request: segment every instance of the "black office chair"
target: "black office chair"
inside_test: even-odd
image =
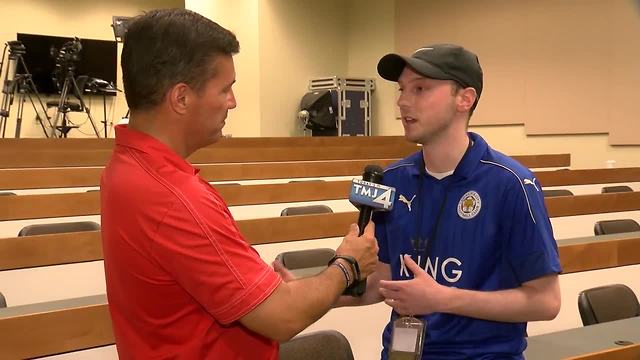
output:
[[[329,213],[333,213],[333,210],[329,206],[323,205],[310,205],[307,206],[288,207],[282,210],[280,216],[304,215],[313,214]]]
[[[578,306],[583,325],[585,326],[639,316],[640,316],[640,305],[634,291],[625,285],[619,284],[612,284],[588,289],[581,292],[578,297]]]
[[[354,360],[353,353],[349,342],[344,335],[335,330],[325,330],[299,335],[280,345],[280,351],[279,360]]]
[[[5,297],[4,296],[0,291],[0,308],[5,308],[7,306]]]
[[[546,190],[542,190],[544,198],[545,197],[549,197],[568,196],[572,196],[573,194],[570,190],[564,189],[558,189]]]
[[[640,225],[635,220],[631,219],[620,219],[616,220],[598,221],[594,224],[594,235],[602,235],[622,233],[640,231]]]
[[[22,228],[18,234],[18,236],[28,236],[50,234],[73,232],[90,231],[100,230],[100,226],[98,223],[90,221],[82,221],[80,222],[54,223],[38,224],[29,225]]]
[[[625,185],[622,185],[618,186],[607,186],[602,188],[601,193],[609,193],[628,192],[633,192],[633,189],[630,187]]]

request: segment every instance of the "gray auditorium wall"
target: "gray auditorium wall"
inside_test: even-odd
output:
[[[618,133],[624,120],[635,117],[636,109],[631,107],[640,91],[640,67],[635,60],[640,53],[640,45],[636,40],[640,32],[640,14],[631,0],[594,1],[572,0],[526,0],[515,2],[496,0],[470,1],[409,1],[396,2],[398,30],[396,34],[398,49],[405,52],[424,44],[443,40],[463,43],[476,51],[483,62],[487,80],[486,94],[483,98],[483,105],[472,121],[475,125],[506,124],[525,124],[527,134],[583,134],[616,132],[612,138],[612,143],[625,144]],[[636,136],[635,144],[640,146],[640,138]],[[414,31],[419,27],[424,27],[424,31]]]
[[[311,78],[320,78],[335,75],[343,75],[347,73],[348,50],[347,37],[349,33],[347,6],[344,1],[336,0],[311,2],[305,1],[280,1],[266,0],[260,2],[260,39],[262,43],[259,61],[260,65],[260,94],[261,136],[295,136],[301,133],[295,117],[301,96],[308,91],[308,83]]]
[[[186,0],[185,7],[201,13],[234,31],[240,39],[241,51],[235,58],[238,81],[234,87],[239,106],[230,112],[225,132],[234,136],[303,136],[301,124],[296,118],[300,99],[308,90],[309,80],[320,77],[339,76],[376,78],[375,64],[380,56],[394,49],[394,1],[334,0],[322,1],[270,0],[204,1]],[[395,93],[395,84],[378,82],[374,93],[373,112],[377,119],[391,119],[387,121],[374,121],[373,135],[402,134],[401,124],[395,120],[395,105],[383,100],[385,96],[393,98]],[[237,8],[250,8],[249,18],[258,15],[255,24],[238,15]],[[257,96],[248,89],[258,89]]]
[[[428,43],[445,41],[461,43],[477,52],[485,70],[486,87],[477,111],[472,120],[472,129],[486,136],[500,149],[508,153],[571,152],[575,167],[602,167],[607,160],[615,160],[617,166],[638,166],[640,155],[640,125],[635,119],[637,115],[636,100],[640,91],[640,66],[636,60],[640,52],[640,13],[635,0],[588,1],[580,0],[528,0],[516,1],[490,0],[431,1],[405,0],[396,2],[396,49],[406,52]]]
[[[381,100],[395,95],[395,85],[378,80],[375,67],[378,58],[394,48],[394,1],[338,0],[324,1],[260,0],[260,108],[262,136],[289,136],[302,134],[301,127],[295,118],[301,97],[308,91],[308,83],[310,79],[334,76],[376,79],[376,89],[373,94],[373,110],[374,118],[373,134],[380,135],[402,133],[401,125],[395,121],[376,121],[383,119],[394,119],[395,105]]]
[[[195,11],[209,18],[235,33],[240,43],[240,53],[234,57],[236,76],[236,82],[233,88],[238,107],[230,111],[223,132],[228,135],[250,137],[256,137],[261,136],[260,94],[262,90],[260,79],[260,71],[259,60],[261,48],[261,41],[259,31],[259,25],[262,21],[259,17],[259,0],[240,0],[236,1],[222,0],[185,0],[184,4],[185,8]]]
[[[204,14],[221,22],[240,35],[241,44],[249,36],[251,54],[258,54],[251,64],[251,73],[260,76],[247,82],[239,65],[237,90],[239,107],[231,112],[226,130],[236,136],[288,136],[302,134],[295,115],[300,98],[304,94],[309,79],[327,75],[375,77],[377,89],[374,93],[373,133],[377,135],[397,135],[403,133],[395,108],[396,86],[377,77],[375,70],[377,59],[386,52],[405,51],[427,41],[456,41],[478,50],[487,74],[487,87],[472,123],[472,130],[480,133],[500,150],[510,154],[555,153],[572,153],[574,168],[603,167],[607,160],[616,160],[616,166],[637,166],[640,153],[638,146],[612,146],[614,138],[602,130],[609,124],[630,121],[628,117],[617,115],[626,105],[602,109],[607,97],[619,96],[621,89],[628,89],[623,104],[630,103],[633,87],[640,83],[616,78],[601,99],[603,87],[592,84],[600,76],[589,71],[597,59],[576,60],[566,59],[561,67],[571,69],[570,64],[583,71],[571,71],[559,81],[543,81],[529,74],[534,64],[542,74],[556,72],[553,60],[559,46],[565,58],[577,50],[596,49],[601,45],[581,41],[587,25],[579,28],[576,24],[598,24],[611,32],[616,21],[625,22],[627,30],[634,26],[628,13],[623,20],[610,18],[626,9],[631,13],[632,0],[592,1],[563,0],[562,6],[550,0],[535,6],[526,1],[471,0],[449,1],[390,0],[352,1],[238,0],[234,4],[243,4],[257,10],[258,27],[236,19],[224,20],[230,16],[228,12],[203,10]],[[547,123],[578,134],[532,135],[530,119],[548,119],[540,114],[558,108],[563,118],[549,117]],[[535,35],[535,46],[545,45],[549,58],[539,58],[531,65],[532,57],[523,57],[527,39]],[[241,95],[244,88],[258,87],[258,101],[254,95],[247,100]],[[534,83],[543,84],[531,98],[524,97]],[[200,1],[186,1],[185,6],[198,11]],[[618,42],[630,42],[634,34],[625,32]],[[532,33],[524,36],[521,29],[527,25]],[[635,139],[637,130],[623,132]],[[578,129],[582,123],[588,124],[588,131]],[[607,16],[604,21],[597,16],[600,12]],[[248,48],[243,46],[238,61]],[[603,11],[608,3],[613,9]],[[598,28],[586,34],[605,30]]]

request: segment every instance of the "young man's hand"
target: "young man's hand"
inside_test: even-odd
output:
[[[398,314],[409,315],[423,315],[435,312],[441,312],[446,303],[451,289],[445,286],[439,284],[421,268],[415,262],[409,255],[404,255],[404,262],[406,266],[413,274],[414,278],[410,280],[391,281],[383,280],[380,281],[380,293],[384,298],[385,303],[392,307]]]

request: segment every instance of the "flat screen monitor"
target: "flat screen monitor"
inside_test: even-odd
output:
[[[74,39],[70,37],[64,37],[44,35],[17,33],[17,39],[23,43],[27,52],[23,56],[29,72],[33,75],[33,79],[38,91],[44,94],[54,94],[60,92],[53,79],[53,74],[56,64],[52,49],[59,50],[66,43]],[[83,49],[79,53],[79,58],[76,64],[75,76],[85,75],[91,78],[97,78],[113,84],[117,88],[117,43],[112,41],[79,38]],[[18,71],[23,70],[18,67]]]

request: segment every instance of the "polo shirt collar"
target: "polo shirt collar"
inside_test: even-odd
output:
[[[115,126],[116,146],[122,146],[134,149],[150,155],[162,157],[168,164],[180,171],[194,175],[198,173],[198,169],[194,168],[191,164],[181,157],[166,145],[150,135],[128,128],[125,124]]]
[[[407,167],[407,170],[411,176],[417,176],[425,172],[424,169],[425,167],[424,162],[423,151],[422,149],[417,152],[411,155],[406,160],[414,165],[410,167]]]
[[[454,171],[453,176],[465,178],[469,178],[480,162],[482,156],[486,153],[488,146],[485,140],[477,134],[472,132],[468,132],[468,135],[473,144],[464,155]],[[424,172],[425,166],[422,150],[412,155],[407,159],[415,165],[408,169],[411,175],[419,175]]]
[[[486,142],[482,137],[475,133],[469,132],[468,135],[473,144],[465,154],[457,166],[453,174],[464,178],[468,178],[472,176],[474,171],[480,163],[480,161],[484,154],[486,153],[488,146]]]

